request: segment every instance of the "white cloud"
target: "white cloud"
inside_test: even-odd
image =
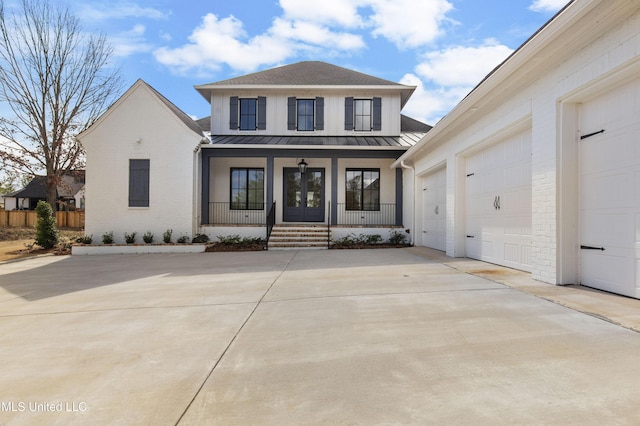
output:
[[[351,51],[363,48],[365,44],[361,36],[345,32],[332,31],[331,29],[316,22],[304,21],[293,21],[280,18],[274,19],[272,26],[267,32],[250,38],[245,30],[241,21],[232,16],[222,18],[210,13],[205,16],[200,24],[189,37],[189,43],[177,48],[162,47],[154,51],[156,60],[180,73],[185,73],[192,69],[209,70],[218,70],[223,63],[234,69],[246,72],[254,71],[262,65],[279,63],[301,51],[319,47],[336,51]]]
[[[418,2],[414,0],[369,0],[374,12],[370,19],[374,27],[373,35],[386,37],[400,48],[413,48],[433,42],[441,33],[441,25],[446,19],[446,13],[454,7],[448,0],[423,0]]]
[[[156,20],[168,19],[170,13],[161,11],[150,7],[143,7],[133,3],[118,3],[114,4],[106,2],[105,3],[96,5],[83,3],[78,6],[78,16],[84,20],[99,21],[110,19],[119,19],[135,17]]]
[[[484,45],[477,47],[466,47],[458,46],[439,51],[430,52],[423,56],[423,61],[415,67],[416,74],[406,74],[400,82],[418,87],[405,107],[404,113],[433,125],[447,113],[471,91],[487,74],[508,57],[512,50],[506,46],[499,44],[492,40],[487,40]]]
[[[298,21],[288,21],[278,18],[276,18],[270,32],[279,38],[300,41],[304,43],[329,47],[333,49],[344,50],[353,50],[365,47],[365,44],[361,36],[342,32],[333,32],[328,28],[312,22]]]
[[[534,0],[532,4],[529,7],[530,10],[538,12],[555,12],[559,10],[567,4],[569,0]]]
[[[146,27],[141,24],[136,24],[129,30],[109,37],[109,42],[113,48],[115,56],[122,57],[126,57],[136,53],[149,52],[153,49],[152,45],[145,41],[145,37]]]
[[[170,67],[176,71],[183,73],[193,69],[206,70],[217,70],[224,63],[237,70],[248,71],[255,70],[259,65],[277,63],[288,57],[293,49],[292,43],[288,40],[265,34],[248,39],[241,21],[232,16],[221,19],[212,13],[205,15],[202,22],[189,37],[190,43],[175,49],[163,47],[154,52],[156,59],[161,63]]]
[[[243,23],[233,16],[223,18],[211,13],[204,17],[201,24],[192,32],[188,43],[174,48],[167,46],[154,50],[156,60],[178,72],[184,73],[197,68],[201,71],[218,70],[223,63],[236,70],[247,72],[252,71],[264,65],[278,64],[304,51],[321,50],[325,55],[345,52],[354,53],[367,47],[361,32],[370,31],[373,36],[385,37],[401,48],[412,48],[433,42],[441,34],[441,25],[447,19],[445,15],[453,7],[448,0],[335,0],[324,0],[320,2],[304,2],[297,0],[280,0],[279,3],[283,11],[282,15],[273,19],[271,27],[262,34],[250,37],[243,27]]]
[[[498,44],[492,40],[487,40],[484,45],[477,47],[466,47],[458,46],[439,51],[430,52],[425,55],[423,61],[416,67],[416,71],[420,76],[441,86],[474,86],[496,66],[510,55],[513,50],[505,45]]]
[[[358,7],[362,6],[365,2],[364,0],[333,0],[311,1],[289,0],[280,0],[279,3],[284,12],[284,18],[296,21],[306,21],[329,25],[335,25],[350,28],[360,27],[363,24],[362,19],[358,13]]]

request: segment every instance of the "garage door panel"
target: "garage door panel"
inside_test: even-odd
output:
[[[603,173],[584,175],[582,181],[581,196],[582,208],[587,210],[594,209],[594,210],[603,209],[627,207],[632,207],[635,203],[637,191],[636,184],[637,173],[622,170],[618,173],[601,174]]]
[[[465,203],[466,217],[466,233],[474,238],[467,238],[466,251],[468,257],[525,270],[531,270],[531,134],[529,129],[507,139],[467,159],[467,191]],[[480,163],[477,158],[483,158]]]
[[[637,273],[640,255],[636,249],[640,241],[640,166],[640,78],[632,82],[608,91],[598,98],[580,105],[579,120],[581,133],[586,134],[603,129],[603,133],[596,134],[580,141],[580,258],[580,279],[582,284],[638,298]]]
[[[422,202],[422,244],[427,247],[434,248],[440,250],[446,250],[446,168],[441,169],[426,176],[422,180],[423,189],[422,194],[423,199]],[[480,200],[476,201],[479,205]]]
[[[583,251],[581,271],[584,278],[581,284],[612,292],[637,297],[631,290],[635,284],[636,262],[629,252],[612,250],[610,253],[593,251]]]

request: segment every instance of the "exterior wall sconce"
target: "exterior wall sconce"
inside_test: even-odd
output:
[[[301,174],[305,174],[305,173],[307,169],[308,163],[307,164],[303,158],[301,161],[297,163],[299,170]]]

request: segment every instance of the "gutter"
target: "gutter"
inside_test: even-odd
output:
[[[416,193],[416,178],[415,169],[413,166],[409,166],[405,164],[404,160],[401,160],[399,164],[404,169],[411,170],[412,174],[413,181],[412,198],[412,207],[411,205],[412,213],[412,222],[410,230],[411,230],[410,237],[410,243],[412,246],[415,245],[414,238],[416,227],[415,228],[416,220],[416,211],[415,207]]]

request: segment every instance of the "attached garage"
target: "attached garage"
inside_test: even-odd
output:
[[[454,257],[467,257],[531,272],[532,279],[556,285],[579,284],[640,299],[640,33],[640,1],[573,0],[488,75],[418,142],[393,164],[415,182],[414,222],[419,236],[421,223],[427,228],[433,218],[427,213],[435,207],[420,186],[439,165],[447,164],[447,233],[446,255]]]
[[[580,243],[580,282],[584,285],[633,297],[640,298],[640,287],[638,269],[640,258],[640,79],[636,79],[579,105],[579,127],[581,136],[579,141],[580,211],[579,227]]]
[[[531,204],[531,130],[527,129],[490,146],[466,158],[465,243],[466,256],[472,258],[527,271],[531,271],[531,225],[532,221]]]
[[[429,174],[422,178],[422,246],[444,251],[446,250],[446,168],[443,167],[438,170]]]

